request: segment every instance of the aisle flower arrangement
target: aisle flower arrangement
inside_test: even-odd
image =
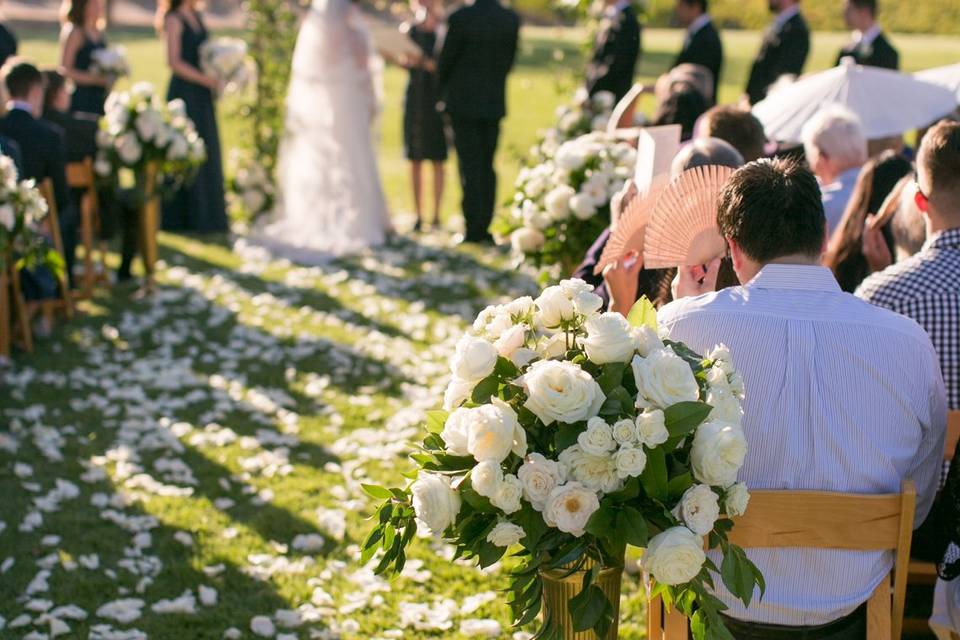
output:
[[[96,74],[114,80],[130,75],[131,70],[125,48],[120,46],[108,47],[94,50],[91,55],[91,71]]]
[[[247,87],[252,85],[255,79],[255,68],[252,61],[248,55],[248,48],[246,42],[238,38],[220,37],[208,41],[201,47],[200,54],[201,67],[205,73],[212,75],[220,80],[225,94],[231,94],[242,93]]]
[[[632,174],[636,160],[636,152],[630,145],[601,133],[591,133],[563,143],[552,158],[536,166],[522,169],[516,181],[516,192],[510,214],[500,220],[496,231],[503,236],[509,236],[512,248],[518,259],[545,270],[554,278],[568,276],[593,242],[610,223],[610,200]]]
[[[40,225],[47,213],[47,205],[32,181],[18,181],[16,168],[12,160],[6,156],[0,156],[0,268],[7,268],[7,258],[16,260],[19,266],[30,267],[42,264],[56,272],[63,268],[63,261],[45,240],[39,231]]]
[[[585,89],[579,88],[571,103],[557,107],[555,115],[557,123],[552,127],[541,131],[537,143],[530,149],[529,166],[540,164],[552,157],[563,143],[589,133],[605,131],[615,105],[615,95],[607,91],[601,91],[590,97]]]
[[[750,492],[736,479],[748,450],[741,424],[743,383],[726,348],[720,345],[705,357],[658,332],[655,309],[644,298],[628,316],[600,312],[602,302],[582,280],[565,280],[539,294],[485,309],[455,347],[443,411],[429,412],[422,447],[410,456],[417,466],[405,488],[364,487],[368,494],[382,501],[372,518],[375,524],[362,546],[361,563],[375,560],[377,573],[402,571],[406,547],[420,527],[456,545],[457,554],[487,568],[512,550],[509,599],[517,627],[533,622],[543,610],[540,638],[593,630],[599,638],[617,637],[620,574],[627,544],[644,548],[642,567],[652,580],[652,593],[690,617],[695,638],[730,638],[719,615],[724,605],[710,593],[717,573],[727,588],[747,605],[764,582],[757,568],[727,538],[734,517],[746,512]],[[576,596],[557,602],[556,576],[577,581]],[[704,553],[705,546],[723,553],[719,568]]]
[[[272,210],[275,200],[275,187],[266,169],[250,155],[235,149],[230,154],[230,177],[228,181],[228,202],[234,218],[250,224],[264,214]]]

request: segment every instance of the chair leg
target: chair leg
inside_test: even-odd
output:
[[[12,339],[11,335],[10,300],[9,280],[7,268],[5,266],[0,272],[0,357],[9,358],[11,354],[11,345]]]
[[[84,271],[81,289],[83,298],[88,299],[92,297],[96,276],[93,268],[94,264],[94,244],[93,213],[90,206],[89,198],[85,196],[82,207],[81,228],[81,237],[84,248]]]
[[[33,349],[32,328],[30,324],[30,318],[20,285],[19,274],[11,265],[9,268],[9,277],[11,282],[13,294],[13,304],[16,316],[23,348],[28,353],[32,353]]]
[[[891,609],[891,592],[890,579],[888,574],[877,587],[867,602],[867,640],[887,640],[892,638]]]

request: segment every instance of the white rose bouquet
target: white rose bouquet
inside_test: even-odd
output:
[[[583,87],[575,93],[572,103],[558,107],[555,113],[556,125],[540,132],[537,143],[530,149],[529,166],[535,166],[552,158],[563,143],[589,133],[605,131],[615,106],[615,95],[608,91],[600,91],[591,97]]]
[[[504,236],[509,235],[512,247],[517,257],[554,272],[554,276],[567,276],[594,241],[610,223],[610,201],[632,174],[636,160],[636,151],[629,145],[601,133],[591,133],[563,143],[553,158],[535,166],[522,169],[517,179],[515,196],[510,214],[498,221],[497,233]]]
[[[115,47],[107,47],[94,50],[91,56],[91,69],[93,73],[116,80],[116,79],[130,75],[130,67],[125,48],[117,46]]]
[[[740,422],[743,385],[725,346],[704,357],[658,333],[655,310],[644,298],[627,317],[600,312],[601,301],[582,280],[566,280],[545,289],[536,300],[528,297],[485,309],[456,347],[443,411],[429,412],[422,447],[411,456],[418,468],[407,488],[364,487],[368,494],[383,501],[373,518],[376,524],[362,545],[362,563],[379,556],[377,572],[402,570],[406,547],[420,526],[456,545],[457,554],[489,567],[511,549],[519,564],[510,574],[511,605],[517,626],[534,621],[542,606],[543,571],[584,571],[583,590],[569,602],[575,631],[593,630],[603,638],[615,622],[615,606],[593,582],[603,567],[622,567],[627,544],[646,549],[641,566],[651,576],[654,592],[691,618],[695,638],[728,638],[720,613],[724,605],[709,593],[717,573],[728,589],[749,606],[755,587],[764,588],[762,576],[741,550],[728,542],[732,517],[744,514],[750,495],[737,476],[748,450]],[[706,557],[704,547],[720,549],[724,558],[720,569]],[[564,623],[547,614],[547,627]],[[708,399],[724,399],[715,406]]]
[[[214,76],[220,80],[226,94],[232,94],[241,93],[254,82],[255,74],[255,67],[249,55],[246,42],[238,38],[221,37],[209,40],[202,45],[200,52],[200,61],[202,70],[206,73]]]
[[[250,155],[235,149],[231,151],[229,164],[231,176],[228,181],[228,202],[235,218],[239,219],[245,222],[252,222],[263,214],[272,210],[275,200],[275,187],[265,168]]]
[[[18,266],[31,268],[38,265],[46,266],[57,275],[62,274],[64,266],[62,258],[45,240],[40,231],[40,226],[47,213],[47,205],[40,193],[35,187],[34,181],[18,181],[16,168],[11,158],[0,155],[0,269],[7,268],[7,260],[15,260]]]

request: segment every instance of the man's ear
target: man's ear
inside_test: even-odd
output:
[[[929,209],[929,202],[927,197],[918,189],[917,189],[914,195],[914,201],[917,207],[923,214],[927,214]]]

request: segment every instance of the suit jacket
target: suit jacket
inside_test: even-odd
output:
[[[601,91],[608,91],[613,93],[618,101],[623,98],[633,85],[634,72],[640,55],[641,45],[641,29],[636,15],[632,7],[628,5],[612,19],[606,19],[597,36],[591,60],[587,69],[586,88],[591,96]]]
[[[899,53],[881,32],[869,45],[863,46],[857,43],[852,43],[842,49],[837,58],[836,64],[839,65],[842,57],[853,57],[859,65],[871,66],[895,70],[899,70]]]
[[[506,78],[515,61],[518,44],[520,21],[517,13],[500,5],[498,0],[477,0],[472,4],[463,7],[452,13],[448,21],[448,29],[438,61],[437,78],[444,110],[453,117],[499,120],[506,115]]]
[[[49,177],[52,181],[58,210],[65,211],[70,203],[65,171],[66,163],[66,154],[62,130],[52,124],[36,118],[22,109],[13,109],[0,120],[0,134],[9,138],[19,145],[22,157],[22,179],[33,179],[39,184]]]
[[[713,76],[714,84],[714,96],[709,97],[715,102],[716,94],[719,88],[721,74],[723,62],[723,49],[720,34],[711,20],[688,39],[674,62],[674,67],[684,64],[694,64],[703,66],[710,70]]]
[[[768,88],[784,74],[801,75],[810,49],[810,33],[807,25],[801,14],[797,13],[778,30],[772,26],[765,35],[759,53],[752,66],[746,90],[751,104],[757,103],[766,96]]]
[[[4,136],[0,136],[0,154],[8,157],[12,159],[17,173],[18,178],[23,175],[22,155],[18,144],[11,139]]]
[[[97,152],[96,136],[98,129],[98,121],[93,117],[84,117],[54,110],[47,110],[43,116],[44,120],[57,126],[63,131],[67,162],[79,162],[95,156]]]

